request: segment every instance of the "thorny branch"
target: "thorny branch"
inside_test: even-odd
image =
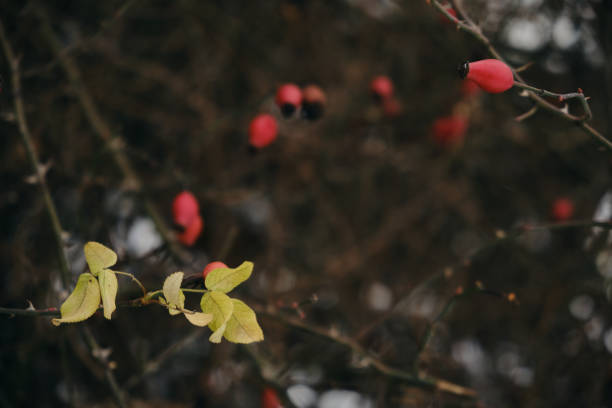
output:
[[[2,22],[0,22],[0,41],[11,70],[12,76],[11,78],[16,117],[20,134],[25,145],[30,163],[33,168],[44,197],[45,207],[50,218],[56,242],[63,286],[67,288],[71,280],[69,265],[64,251],[63,232],[56,208],[46,183],[44,171],[31,138],[25,112],[21,84],[21,76],[19,64],[19,58],[15,54],[5,32]],[[127,407],[125,398],[110,367],[106,363],[102,362],[105,366],[105,378],[116,400],[117,405],[121,408]],[[90,347],[91,354],[95,355],[99,347],[95,338],[85,325],[80,329]],[[13,313],[24,315],[27,311],[21,311]],[[6,308],[1,308],[0,312],[4,313]]]
[[[144,187],[123,149],[124,143],[120,136],[114,133],[109,125],[103,117],[95,101],[89,92],[82,79],[81,74],[75,61],[69,54],[61,53],[63,49],[59,40],[53,30],[44,11],[38,7],[37,11],[42,23],[42,32],[53,52],[58,58],[76,94],[86,116],[98,137],[105,143],[117,166],[124,176],[126,188],[144,196]],[[154,204],[145,195],[144,204],[146,209],[163,239],[167,244],[171,254],[177,259],[183,262],[187,262],[189,258],[188,254],[180,247]]]
[[[575,123],[586,133],[597,140],[612,151],[612,142],[586,122],[592,118],[591,110],[588,105],[588,98],[584,96],[582,92],[578,92],[569,94],[558,94],[532,87],[527,85],[517,69],[512,68],[492,44],[490,40],[486,37],[480,28],[469,16],[465,11],[462,0],[453,0],[454,6],[459,15],[464,19],[462,20],[453,16],[439,0],[425,0],[431,5],[452,22],[456,24],[458,29],[462,30],[470,34],[485,46],[493,57],[507,64],[513,71],[515,79],[515,86],[522,88],[526,90],[526,95],[534,102],[536,106],[552,113],[568,121]],[[559,97],[563,97],[562,100],[573,98],[579,99],[582,105],[584,112],[584,116],[578,116],[571,114],[565,109],[557,107],[543,98],[543,96]],[[532,115],[531,110],[529,115],[525,114],[518,118],[524,119]]]

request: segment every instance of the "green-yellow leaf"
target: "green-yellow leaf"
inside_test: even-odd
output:
[[[185,316],[190,323],[196,326],[203,327],[207,325],[211,322],[213,318],[212,314],[203,313],[199,312],[194,312],[196,313],[184,313]]]
[[[162,290],[165,298],[169,306],[169,314],[174,315],[179,314],[184,307],[185,297],[183,293],[180,289],[184,274],[181,272],[175,272],[166,278],[164,282]]]
[[[206,276],[205,283],[207,289],[227,293],[249,278],[253,269],[253,262],[246,261],[236,268],[217,268],[213,270]]]
[[[71,294],[65,301],[60,308],[61,318],[55,318],[51,320],[54,325],[58,326],[62,323],[71,323],[83,321],[93,315],[99,307],[101,295],[98,282],[92,274],[88,273],[84,273],[80,275],[74,290]]]
[[[104,314],[105,318],[110,320],[112,314],[116,308],[115,301],[118,289],[118,284],[116,276],[114,271],[107,269],[102,269],[98,275],[98,280],[100,289],[101,297],[104,309]]]
[[[117,261],[117,254],[109,248],[97,242],[87,242],[84,247],[85,256],[91,272],[96,277],[101,270],[114,266]]]
[[[213,343],[220,343],[222,339],[228,323],[224,323],[223,325],[213,332],[209,338],[209,341]]]
[[[209,340],[214,343],[219,343],[223,335],[226,325],[232,314],[234,306],[232,299],[228,297],[224,292],[212,291],[204,294],[201,300],[200,305],[204,313],[208,313],[213,315],[213,318],[208,327],[214,332],[210,337]]]
[[[231,299],[234,305],[233,312],[228,322],[223,336],[230,342],[246,344],[261,341],[264,339],[263,333],[257,321],[255,313],[251,308],[241,301],[237,299]]]

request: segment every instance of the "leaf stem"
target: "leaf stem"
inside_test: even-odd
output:
[[[148,292],[144,286],[133,274],[119,271],[112,271],[115,272],[117,274],[129,277],[139,286],[142,291],[144,297],[146,296]]]

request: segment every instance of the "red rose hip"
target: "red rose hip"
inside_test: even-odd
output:
[[[207,278],[206,277],[212,270],[220,268],[228,268],[227,265],[222,262],[218,261],[214,261],[206,265],[202,272],[203,276],[203,278]]]
[[[197,215],[195,219],[187,226],[183,232],[177,235],[178,240],[183,244],[187,246],[193,246],[200,234],[203,228],[204,222],[200,215]]]
[[[565,197],[557,198],[553,203],[551,210],[552,216],[555,221],[566,221],[572,218],[574,211],[574,204],[570,199]]]
[[[278,131],[277,121],[274,117],[268,114],[260,114],[251,121],[249,127],[249,141],[250,145],[256,148],[262,148],[267,146],[273,142],[276,139]]]
[[[184,228],[187,228],[199,214],[199,206],[196,198],[190,191],[183,191],[177,195],[173,201],[172,206],[173,219],[176,224]]]
[[[467,62],[459,66],[458,70],[461,77],[474,82],[484,90],[490,93],[501,93],[513,87],[514,83],[513,73],[510,67],[501,61],[496,59],[486,59],[473,62]]]
[[[370,84],[370,90],[373,96],[379,100],[383,101],[393,96],[394,89],[393,84],[390,78],[386,76],[382,75],[373,78]]]
[[[449,116],[447,117],[439,118],[432,124],[432,136],[437,145],[444,148],[454,147],[460,145],[463,141],[467,129],[468,123],[467,119],[460,116]]]
[[[262,391],[261,400],[261,408],[282,408],[283,406],[281,402],[275,389],[267,387]]]
[[[284,117],[288,117],[292,116],[297,109],[302,103],[302,92],[298,86],[292,83],[288,83],[279,87],[278,92],[277,90],[275,101],[279,107]]]

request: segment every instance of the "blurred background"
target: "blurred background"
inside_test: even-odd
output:
[[[0,1],[0,19],[15,53],[21,57],[22,93],[30,128],[61,223],[73,282],[86,268],[82,244],[93,239],[119,253],[118,269],[135,274],[150,289],[159,289],[165,277],[178,269],[197,276],[209,261],[220,260],[233,267],[248,259],[256,263],[253,275],[235,294],[259,311],[268,310],[350,338],[387,365],[407,371],[414,369],[476,390],[476,399],[415,386],[377,372],[347,347],[258,312],[266,340],[253,346],[208,343],[209,330],[195,328],[155,306],[117,310],[110,322],[96,315],[85,324],[97,339],[132,407],[261,407],[265,388],[275,389],[286,407],[461,407],[612,406],[612,286],[612,237],[605,228],[592,228],[591,221],[608,221],[612,215],[611,154],[577,127],[543,111],[517,122],[533,105],[515,89],[496,96],[468,89],[456,73],[458,63],[489,57],[485,48],[445,19],[424,1],[361,0],[209,1],[4,1]],[[592,125],[610,137],[612,110],[612,6],[608,0],[466,1],[466,9],[504,56],[516,66],[534,62],[522,75],[529,84],[556,92],[575,92],[579,86],[591,99]],[[9,64],[1,57],[0,130],[0,307],[26,308],[30,300],[36,308],[58,307],[68,294],[61,283],[53,233],[15,121]],[[54,328],[47,317],[0,317],[0,407],[114,406],[100,363],[91,356],[76,326]],[[146,203],[152,203],[167,226],[172,224],[172,198],[186,188],[198,198],[205,227],[195,243],[176,258],[157,230]],[[283,118],[273,99],[278,86],[287,82],[322,87],[327,99],[322,119]],[[143,185],[141,191],[128,182],[114,161],[114,150],[101,139],[80,98],[85,89]],[[248,122],[259,113],[271,113],[279,122],[279,138],[254,154],[248,148]],[[377,74],[390,77],[395,87],[393,109],[371,97],[370,82]],[[424,334],[455,293],[468,292],[437,323],[427,347],[418,352]],[[61,56],[72,58],[82,82],[75,87],[52,44],[56,37]],[[121,278],[119,299],[139,297],[138,288]],[[562,197],[573,207],[568,217],[560,217],[554,204]],[[454,125],[435,126],[443,118],[461,118],[460,132]],[[570,111],[580,115],[580,104],[571,102]],[[470,290],[483,287],[496,297]]]

